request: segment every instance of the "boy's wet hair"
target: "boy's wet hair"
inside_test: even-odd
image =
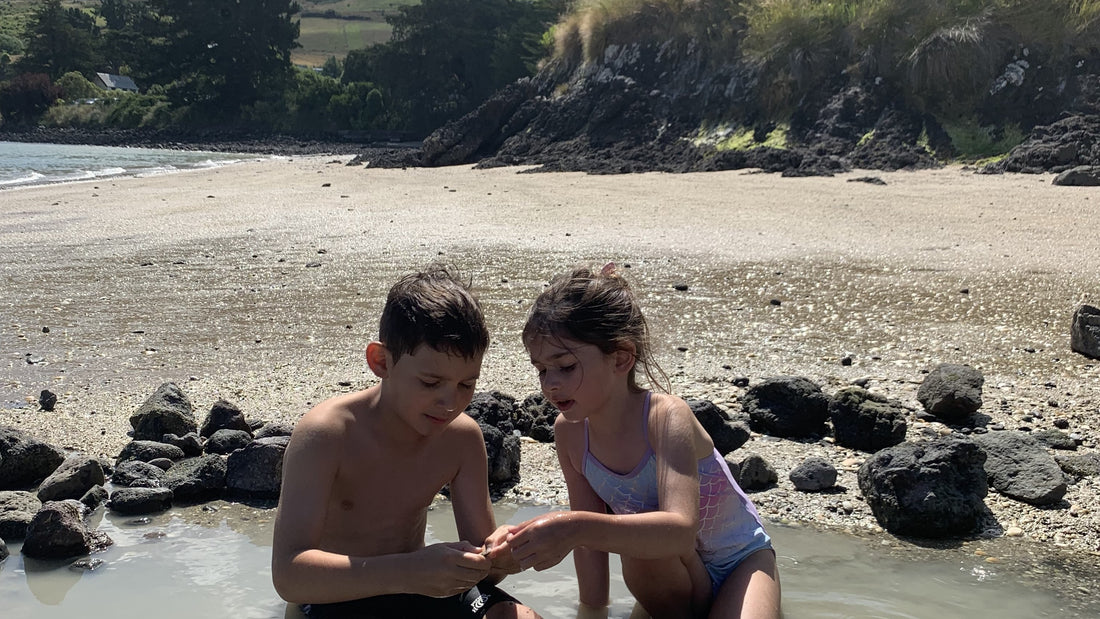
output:
[[[391,287],[380,319],[379,340],[390,352],[395,362],[403,355],[413,353],[422,343],[437,351],[469,359],[482,355],[488,347],[489,336],[480,305],[470,290],[470,283],[462,281],[456,269],[440,264],[431,264],[422,272],[405,275]]]
[[[667,376],[651,356],[651,343],[647,323],[632,289],[612,263],[599,270],[581,266],[568,273],[555,277],[547,288],[539,295],[530,311],[522,333],[523,344],[529,348],[536,339],[545,337],[560,341],[566,339],[595,346],[605,354],[610,354],[631,342],[635,350],[635,363],[628,376],[628,387],[633,391],[643,391],[637,382],[637,370],[640,366],[652,387],[669,392]]]

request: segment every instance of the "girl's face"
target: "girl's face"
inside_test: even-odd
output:
[[[540,337],[533,340],[528,347],[532,364],[538,373],[542,393],[569,421],[578,421],[598,412],[606,399],[609,387],[615,379],[615,365],[614,356],[603,353],[596,346],[562,338]]]

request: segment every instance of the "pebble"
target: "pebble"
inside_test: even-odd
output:
[[[1006,537],[1013,537],[1011,538],[1021,537],[1024,535],[1024,531],[1019,527],[1015,526],[1011,526],[1006,529],[1005,534]]]

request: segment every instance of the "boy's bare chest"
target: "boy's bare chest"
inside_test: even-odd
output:
[[[359,452],[344,454],[330,497],[327,518],[330,531],[339,532],[338,537],[357,538],[361,544],[372,538],[377,544],[371,544],[376,551],[407,551],[422,544],[425,512],[441,487],[451,481],[456,469],[449,460],[430,453],[399,454],[376,450],[365,449]]]

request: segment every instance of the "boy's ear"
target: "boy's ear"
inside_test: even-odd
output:
[[[628,372],[634,367],[636,360],[636,348],[633,343],[628,342],[624,344],[613,353],[616,371],[623,372]]]
[[[366,359],[369,367],[374,374],[380,378],[387,378],[391,364],[391,357],[389,352],[385,345],[380,342],[375,341],[368,344],[366,351]]]

